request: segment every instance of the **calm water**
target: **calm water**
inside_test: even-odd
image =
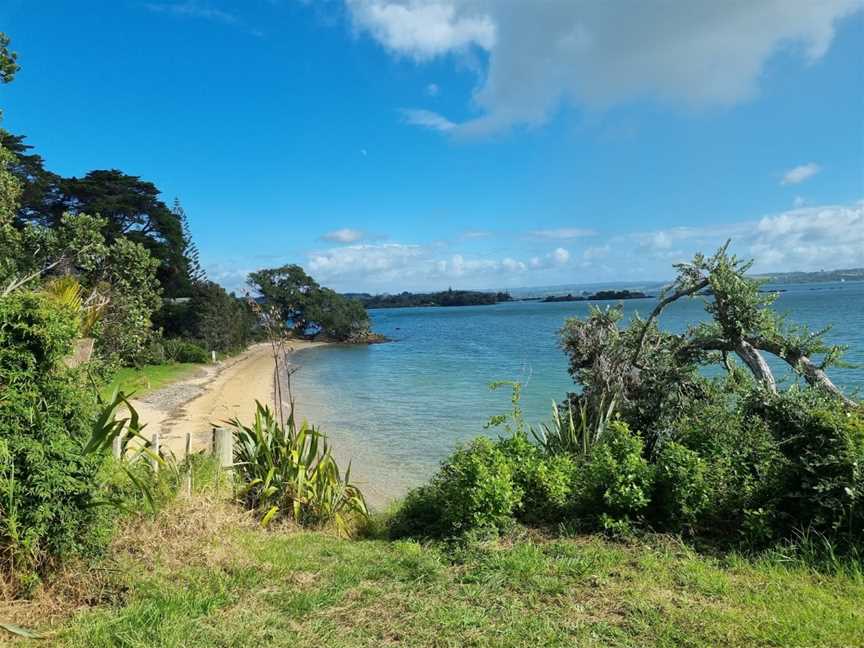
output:
[[[365,486],[373,503],[380,503],[427,479],[439,462],[458,443],[484,432],[483,425],[489,416],[509,410],[509,390],[490,391],[487,384],[496,380],[518,380],[524,384],[522,404],[529,423],[549,419],[552,402],[573,389],[564,354],[557,345],[557,333],[568,316],[586,316],[589,305],[583,302],[567,303],[513,302],[493,306],[372,310],[374,329],[393,339],[392,343],[361,347],[330,347],[308,350],[294,356],[300,369],[293,377],[300,413],[322,427],[337,448],[341,460],[353,459],[353,473]],[[776,307],[813,330],[833,324],[827,340],[850,346],[846,359],[862,368],[832,370],[831,377],[846,389],[864,389],[864,283],[785,285]],[[704,315],[702,301],[692,300],[673,304],[661,319],[662,327],[677,331]],[[625,317],[637,311],[646,316],[655,305],[654,299],[625,301]]]

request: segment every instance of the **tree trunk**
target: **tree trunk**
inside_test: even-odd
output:
[[[740,340],[734,347],[735,352],[745,363],[754,375],[771,393],[776,394],[777,390],[776,382],[772,372],[766,361],[755,347],[745,340]]]

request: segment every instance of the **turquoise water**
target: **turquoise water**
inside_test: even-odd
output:
[[[524,383],[522,405],[529,423],[548,420],[552,401],[573,390],[564,354],[558,346],[557,333],[568,316],[586,316],[590,305],[583,302],[559,303],[515,302],[488,306],[449,308],[414,308],[371,310],[375,330],[394,340],[390,343],[370,346],[334,346],[307,350],[294,356],[300,368],[293,378],[300,413],[322,427],[336,447],[341,460],[352,458],[356,477],[368,489],[372,502],[380,503],[425,480],[457,443],[484,433],[483,425],[489,416],[509,410],[509,390],[490,391],[488,383],[498,380],[516,380]],[[845,359],[862,367],[830,371],[835,382],[847,389],[864,391],[864,283],[785,285],[776,306],[793,320],[815,329],[833,324],[827,340],[851,347]],[[701,300],[674,303],[661,318],[663,328],[679,331],[705,314]],[[646,316],[657,302],[653,299],[625,301],[625,317],[637,311]],[[791,380],[781,363],[774,366]]]

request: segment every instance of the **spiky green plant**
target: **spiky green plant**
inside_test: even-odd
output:
[[[358,487],[350,482],[350,464],[343,478],[324,435],[318,429],[304,421],[298,426],[291,412],[284,426],[269,408],[256,401],[256,411],[253,425],[247,426],[235,417],[226,423],[234,430],[234,469],[242,484],[239,494],[246,505],[259,512],[264,527],[281,515],[304,525],[334,525],[340,533],[349,534],[353,518],[368,516],[365,500]]]
[[[613,398],[607,406],[602,399],[596,412],[592,413],[587,404],[583,403],[579,406],[578,414],[575,418],[572,404],[568,401],[565,408],[552,401],[552,424],[543,423],[537,428],[532,427],[532,434],[547,454],[567,454],[583,457],[588,456],[592,449],[603,436],[609,423],[614,417],[616,402]]]

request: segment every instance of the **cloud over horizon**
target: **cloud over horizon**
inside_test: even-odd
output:
[[[448,55],[465,56],[475,51],[484,57],[472,101],[480,116],[457,124],[446,116],[426,110],[413,111],[417,119],[408,122],[448,133],[484,134],[520,125],[543,124],[562,103],[600,109],[642,98],[691,107],[730,106],[757,95],[760,77],[768,60],[780,52],[809,64],[823,57],[832,43],[836,22],[864,7],[864,0],[782,0],[670,3],[604,3],[568,0],[550,0],[540,3],[499,0],[345,0],[355,32],[367,34],[390,53],[422,63]],[[734,43],[734,56],[730,55],[730,43]]]

